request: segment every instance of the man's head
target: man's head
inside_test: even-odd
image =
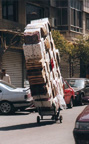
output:
[[[2,69],[3,76],[4,75],[6,74],[6,70],[4,69]]]

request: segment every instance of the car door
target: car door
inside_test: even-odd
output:
[[[69,104],[72,94],[72,91],[67,83],[68,82],[64,82],[64,98],[66,102],[66,104]]]
[[[2,90],[0,86],[0,102],[2,98],[2,97],[3,93],[2,95]]]
[[[85,87],[85,91],[84,89],[85,93],[85,96],[89,96],[89,80],[86,80]]]

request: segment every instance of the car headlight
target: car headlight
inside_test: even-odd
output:
[[[76,122],[75,124],[75,128],[78,129],[79,129],[79,122]]]
[[[89,130],[89,123],[87,122],[76,122],[75,124],[75,128],[78,129],[85,130]]]

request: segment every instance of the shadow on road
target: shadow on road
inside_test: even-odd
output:
[[[8,114],[4,115],[6,114],[1,114],[0,112],[0,116],[16,116],[25,115],[29,115],[31,113],[29,112],[16,112],[18,113]]]
[[[55,123],[55,121],[45,121],[41,122],[39,124],[35,123],[22,124],[18,125],[8,126],[4,127],[0,127],[0,131],[7,131],[18,130],[23,129],[34,128],[48,125],[51,125]]]

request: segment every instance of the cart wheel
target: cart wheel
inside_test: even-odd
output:
[[[37,123],[40,123],[40,118],[41,117],[37,116]]]
[[[59,110],[55,116],[55,121],[58,121],[59,117]]]
[[[57,113],[57,119],[59,116],[59,110]]]
[[[61,114],[59,118],[60,123],[62,123],[63,118]]]

